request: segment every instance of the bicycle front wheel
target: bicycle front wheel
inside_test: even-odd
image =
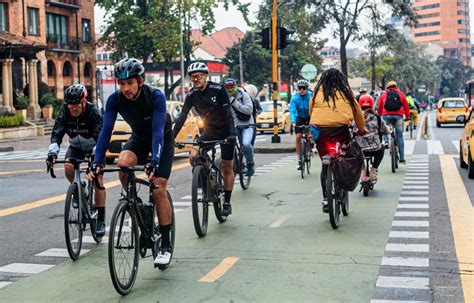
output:
[[[207,232],[208,222],[208,184],[206,172],[204,166],[199,165],[194,167],[192,183],[192,208],[193,218],[195,230],[198,236],[201,237],[205,236]]]
[[[304,180],[305,167],[306,159],[306,154],[305,156],[306,150],[306,142],[303,140],[301,140],[300,145],[301,149],[300,160],[301,158],[300,165],[300,170],[301,176]]]
[[[337,201],[337,194],[334,175],[331,166],[328,166],[327,170],[326,183],[326,193],[328,205],[328,209],[330,222],[333,229],[338,228],[340,215],[340,205]]]
[[[227,220],[227,216],[223,215],[224,192],[223,180],[221,176],[217,171],[216,173],[217,179],[215,180],[217,189],[216,189],[214,197],[213,206],[215,215],[218,221],[221,223],[225,222]],[[222,173],[223,169],[221,163],[223,162],[219,158],[216,162],[216,166],[219,167],[219,168]]]
[[[74,183],[69,186],[66,196],[64,215],[64,221],[65,235],[67,250],[69,255],[72,260],[77,260],[79,257],[82,245],[82,235],[83,231],[82,226],[82,218],[79,205],[75,209],[72,202],[75,201],[79,204],[79,195],[78,188],[77,184]]]
[[[312,153],[311,146],[308,142],[306,145],[306,158],[305,163],[306,161],[306,168],[308,176],[310,173],[311,163]]]
[[[414,138],[413,137],[414,123],[412,119],[410,119],[409,129],[410,133],[410,139]]]
[[[116,291],[122,295],[128,294],[131,290],[135,282],[137,276],[139,261],[139,232],[137,219],[132,209],[127,200],[121,200],[113,212],[110,226],[109,237],[108,251],[109,269],[112,281]]]
[[[239,178],[240,184],[243,190],[247,190],[249,187],[251,179],[251,176],[249,176],[243,173],[244,169],[245,168],[249,169],[247,159],[244,153],[240,153],[238,157],[240,164],[241,170],[240,168],[239,174]]]
[[[393,137],[392,140],[390,142],[390,147],[391,163],[391,167],[392,173],[395,173],[396,169],[396,160],[397,162],[396,155],[397,153],[395,143]]]
[[[343,197],[342,198],[341,204],[342,202],[342,212],[344,216],[347,216],[349,213],[349,196],[348,191],[344,190],[342,192]]]

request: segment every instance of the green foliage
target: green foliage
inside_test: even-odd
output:
[[[27,109],[28,105],[29,105],[29,101],[28,97],[22,94],[15,100],[14,105],[15,109],[21,110],[22,109]]]
[[[39,101],[39,104],[41,108],[45,107],[49,107],[53,106],[54,102],[56,101],[56,97],[52,94],[54,93],[47,93],[42,96]]]
[[[24,117],[21,115],[18,115],[14,116],[0,116],[0,128],[8,128],[22,126],[24,122]]]
[[[458,58],[441,56],[436,60],[436,64],[440,70],[440,74],[439,93],[441,97],[456,97],[460,95],[460,91],[462,91],[466,82],[469,78],[470,68],[468,67],[466,68]]]
[[[60,99],[56,99],[52,102],[53,110],[53,118],[56,118],[59,114],[64,103],[64,100]]]

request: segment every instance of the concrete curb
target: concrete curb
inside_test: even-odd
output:
[[[425,114],[423,119],[423,123],[422,134],[424,140],[427,140],[428,138],[428,114]]]

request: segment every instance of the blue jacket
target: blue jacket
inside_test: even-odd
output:
[[[301,96],[299,92],[295,93],[292,97],[290,103],[290,123],[294,124],[295,122],[296,124],[296,119],[297,117],[305,119],[309,118],[309,105],[311,97],[311,92],[308,90],[305,96]]]

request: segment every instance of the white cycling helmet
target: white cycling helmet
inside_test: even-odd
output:
[[[206,64],[202,62],[194,62],[188,66],[187,73],[189,75],[190,75],[197,72],[202,72],[208,74],[209,72],[208,68]]]
[[[297,81],[297,87],[309,87],[309,81],[305,79],[301,79]]]

